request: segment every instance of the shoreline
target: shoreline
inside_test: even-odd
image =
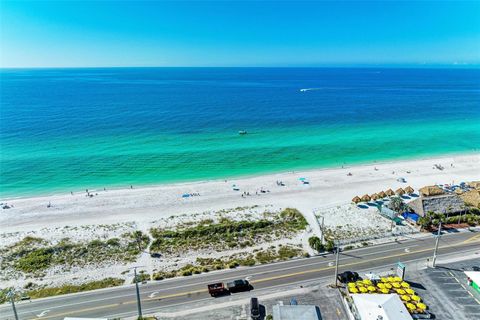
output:
[[[362,162],[347,164],[343,166],[336,166],[338,165],[320,167],[304,168],[260,173],[244,174],[229,176],[222,178],[217,178],[198,180],[189,180],[173,182],[155,182],[143,184],[133,185],[136,190],[174,186],[188,186],[194,184],[198,184],[216,182],[221,182],[227,180],[242,180],[262,177],[284,175],[293,173],[302,174],[307,174],[313,172],[319,172],[340,169],[352,169],[360,167],[366,167],[376,165],[401,164],[406,162],[432,160],[440,161],[446,158],[453,158],[473,156],[477,155],[480,156],[480,151],[474,151],[466,152],[457,152],[445,153],[424,157],[398,158],[389,160],[371,161]],[[16,200],[20,200],[71,195],[69,191],[62,192],[58,191],[44,192],[40,191],[38,194],[34,193],[17,196],[10,196],[2,197],[0,194],[0,199],[3,203]],[[113,191],[132,190],[126,186],[114,185],[107,185],[97,188],[87,189],[93,192],[103,192],[105,187],[109,191]],[[84,190],[76,189],[72,189],[71,192],[83,194]]]
[[[157,220],[161,218],[183,214],[193,214],[253,205],[297,208],[308,217],[313,209],[331,207],[349,203],[354,196],[377,192],[390,188],[394,189],[410,185],[416,189],[430,184],[480,180],[480,153],[436,157],[425,159],[379,162],[338,168],[327,168],[312,170],[304,170],[237,178],[210,180],[149,186],[100,190],[89,190],[93,196],[87,197],[85,191],[72,193],[1,200],[14,208],[0,210],[0,233],[11,232],[22,230],[34,230],[45,226],[86,225],[103,223],[133,222],[140,224]],[[442,172],[431,168],[438,162],[446,168]],[[311,184],[305,185],[299,179],[304,176]],[[401,177],[407,178],[407,183],[401,183],[396,180]],[[181,197],[185,194],[200,194],[200,196]],[[283,181],[286,186],[278,186],[275,181]],[[232,184],[237,185],[240,191],[233,191]],[[243,192],[249,192],[251,196],[242,197]],[[347,176],[350,171],[353,176]],[[455,166],[449,167],[452,162]]]

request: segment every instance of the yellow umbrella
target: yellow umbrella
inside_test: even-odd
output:
[[[359,281],[356,281],[357,286],[363,286],[364,284],[362,280],[357,280]]]
[[[406,282],[401,282],[401,286],[404,288],[408,288],[411,286]]]
[[[392,288],[392,285],[390,283],[386,283],[385,286],[385,288],[390,289]]]
[[[411,300],[416,301],[417,301],[417,302],[421,300],[421,298],[417,295],[411,295],[410,298],[411,296]]]
[[[394,277],[388,277],[387,280],[388,278],[388,282],[395,282],[395,281]]]
[[[374,286],[368,286],[369,287],[367,289],[371,292],[377,291],[376,290]]]
[[[385,284],[383,283],[379,283],[378,282],[377,287],[381,289],[385,288]]]
[[[357,293],[360,291],[355,287],[349,287],[348,289],[350,293]]]
[[[365,279],[364,278],[363,283],[367,285],[371,285],[372,284],[371,280],[367,279]]]
[[[403,295],[405,294],[405,290],[401,289],[398,289],[396,290],[397,294],[402,295]]]
[[[361,293],[366,293],[368,291],[367,288],[363,287],[360,287],[359,290]]]
[[[382,283],[388,282],[388,279],[384,277],[381,277],[380,280]]]
[[[411,300],[409,296],[405,295],[402,295],[401,298],[402,300],[407,301],[407,302]]]
[[[380,293],[381,292],[385,294],[388,294],[389,292],[389,290],[384,288],[385,289],[380,289]]]
[[[422,310],[426,310],[427,306],[425,304],[421,303],[417,303],[417,307]]]
[[[415,305],[411,303],[407,303],[406,305],[409,310],[415,310],[416,308],[416,306]]]
[[[415,291],[412,289],[408,288],[404,290],[409,294],[415,294]]]
[[[394,281],[397,282],[402,282],[402,279],[401,278],[397,276],[398,277],[394,277]]]
[[[349,284],[348,282],[348,287],[355,287],[356,285],[356,283],[354,282],[350,282]]]
[[[392,282],[392,286],[395,288],[400,288],[401,286],[398,282],[394,282],[393,284]]]

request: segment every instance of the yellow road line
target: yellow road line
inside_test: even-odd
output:
[[[251,283],[259,283],[267,281],[281,279],[295,276],[323,271],[336,268],[333,266],[327,267],[314,269],[303,271],[256,280],[251,281]],[[87,308],[76,311],[62,313],[44,317],[39,318],[42,319],[47,319],[55,317],[60,317],[73,314],[74,313],[90,311],[101,309],[109,308],[121,305],[130,304],[136,303],[136,300],[130,300],[132,301],[122,302],[115,304]],[[207,292],[206,288],[205,289],[197,290],[188,292],[184,292],[162,296],[160,296],[144,300],[148,301],[165,299],[175,297],[191,295],[197,293]],[[406,256],[429,251],[433,251],[432,247],[427,249],[425,249],[409,252],[405,252],[393,255],[381,257],[374,260],[384,260],[388,259],[402,256]],[[466,243],[476,242],[480,242],[480,235],[475,235],[475,236],[462,242],[450,245],[442,246],[438,248],[441,249],[451,247],[460,246]],[[340,265],[343,267],[358,265],[369,261],[359,261]]]

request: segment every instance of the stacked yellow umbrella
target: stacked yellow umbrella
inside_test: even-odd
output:
[[[367,293],[368,289],[367,291],[367,288],[363,287],[359,287],[359,291],[362,293]]]
[[[371,285],[372,284],[371,280],[367,279],[364,279],[363,282],[363,284],[367,285]]]
[[[396,290],[397,294],[401,295],[405,295],[406,291],[405,293],[405,290],[401,289],[398,289]]]
[[[375,292],[376,290],[377,289],[373,286],[368,286],[367,288],[369,292]]]
[[[411,300],[417,302],[418,302],[422,299],[417,295],[410,295]]]
[[[383,283],[378,283],[377,286],[378,288],[383,289],[385,288],[385,284]]]
[[[401,298],[402,300],[407,302],[411,300],[410,296],[404,295],[402,295]]]
[[[390,289],[392,288],[392,284],[388,283],[386,283],[385,286],[385,288]]]
[[[356,283],[357,286],[363,286],[364,284],[362,280],[358,280]]]
[[[354,282],[349,282],[348,285],[348,287],[355,287],[356,285],[356,283]]]
[[[401,282],[401,286],[404,288],[408,288],[411,286],[406,282]]]
[[[350,293],[354,293],[355,294],[359,292],[359,290],[355,287],[349,287],[348,289]]]
[[[387,278],[388,282],[395,282],[395,281],[394,277],[391,277],[391,276]]]
[[[389,290],[385,288],[381,289],[380,288],[380,292],[384,294],[388,294],[389,292]]]
[[[388,282],[388,279],[384,277],[381,277],[380,280],[382,283]]]
[[[415,294],[415,291],[413,289],[409,288],[408,288],[404,290],[407,291],[405,292],[411,295]]]
[[[398,282],[394,282],[393,284],[392,282],[392,286],[395,288],[400,288],[401,286]]]
[[[417,308],[423,311],[426,310],[427,306],[425,304],[421,303],[417,303]]]
[[[418,307],[416,306],[415,305],[411,303],[407,303],[406,305],[407,307],[410,311],[413,311]]]
[[[402,282],[402,279],[399,277],[394,277],[394,282]]]

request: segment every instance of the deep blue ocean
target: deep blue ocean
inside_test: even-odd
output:
[[[0,195],[6,197],[69,191],[108,186],[120,187],[158,183],[211,179],[298,169],[305,169],[478,151],[480,146],[480,69],[320,68],[110,68],[102,69],[2,69],[0,75]],[[239,130],[246,130],[249,134],[239,135]]]

